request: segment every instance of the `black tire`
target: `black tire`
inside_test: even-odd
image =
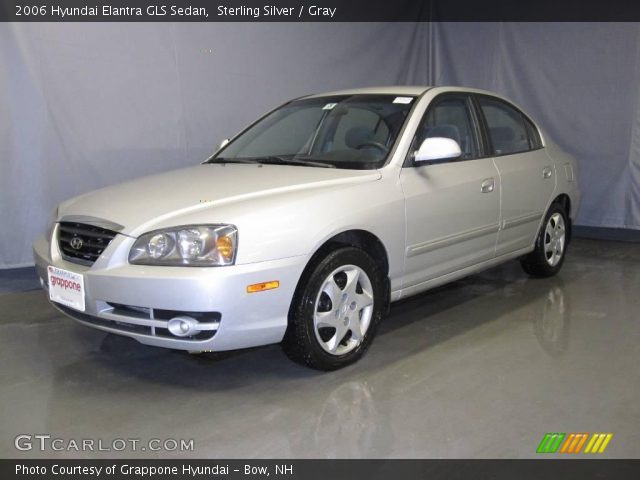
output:
[[[387,309],[388,297],[384,274],[376,262],[363,250],[353,247],[342,247],[330,252],[325,256],[315,260],[308,266],[299,283],[289,311],[289,325],[282,343],[283,350],[289,358],[296,362],[315,369],[328,371],[338,369],[356,362],[366,351],[372,342],[382,319]],[[357,267],[365,273],[373,298],[373,303],[367,315],[371,314],[367,329],[359,342],[350,338],[352,331],[345,326],[347,330],[343,340],[334,342],[338,348],[347,349],[345,341],[354,343],[353,349],[343,354],[328,352],[319,340],[314,320],[316,313],[316,302],[319,307],[322,296],[321,290],[332,273],[343,267],[348,268],[353,266]],[[329,300],[331,312],[338,310],[338,306],[333,306]],[[335,330],[334,338],[338,338],[338,331]],[[363,315],[359,311],[352,315]],[[363,289],[358,282],[357,288]],[[338,312],[335,317],[343,315]]]
[[[568,228],[569,224],[566,211],[561,204],[553,203],[550,207],[543,222],[535,242],[535,249],[529,254],[521,259],[521,265],[525,272],[531,276],[536,277],[550,277],[556,274],[561,268],[565,260],[568,246],[569,234]],[[552,261],[553,254],[548,251],[549,247],[549,242],[551,239],[547,231],[547,226],[550,225],[550,219],[557,215],[561,217],[564,230],[564,234],[561,255]]]

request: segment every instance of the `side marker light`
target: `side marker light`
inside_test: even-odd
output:
[[[247,293],[254,293],[279,288],[280,282],[276,280],[270,281],[254,284],[247,286]]]

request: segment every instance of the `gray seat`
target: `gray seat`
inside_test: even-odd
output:
[[[493,144],[494,150],[497,153],[508,153],[517,150],[515,143],[515,133],[512,128],[505,126],[495,127],[490,128],[490,133]]]
[[[440,137],[452,139],[458,143],[458,145],[462,147],[461,142],[461,138],[459,130],[457,126],[449,124],[442,124],[440,125],[432,126],[425,128],[425,134],[424,139],[429,138]]]

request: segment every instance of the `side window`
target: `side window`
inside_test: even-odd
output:
[[[496,99],[485,97],[479,97],[479,103],[487,124],[493,147],[493,154],[498,155],[517,153],[526,151],[536,147],[531,147],[529,141],[529,134],[525,125],[525,121],[524,117],[520,111],[504,102]]]
[[[415,149],[419,148],[425,139],[435,137],[443,137],[455,140],[459,145],[462,152],[461,159],[465,160],[478,157],[478,145],[469,108],[468,97],[464,96],[448,96],[439,100],[436,98],[434,103],[430,105],[416,134]]]

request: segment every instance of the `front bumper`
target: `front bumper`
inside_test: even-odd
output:
[[[84,278],[86,310],[81,312],[51,302],[60,311],[81,323],[101,330],[130,337],[144,344],[175,349],[221,351],[251,347],[281,342],[286,329],[288,312],[295,288],[306,262],[305,255],[271,261],[224,267],[168,267],[129,265],[127,258],[134,239],[123,235],[117,235],[99,259],[89,267],[66,261],[61,257],[56,244],[42,237],[35,242],[33,249],[37,272],[45,289],[47,289],[47,267],[51,265],[82,274]],[[167,328],[168,320],[183,313],[195,317],[202,325],[202,332],[191,337],[178,337],[171,335]],[[246,286],[277,279],[281,284],[277,289],[248,294]]]

